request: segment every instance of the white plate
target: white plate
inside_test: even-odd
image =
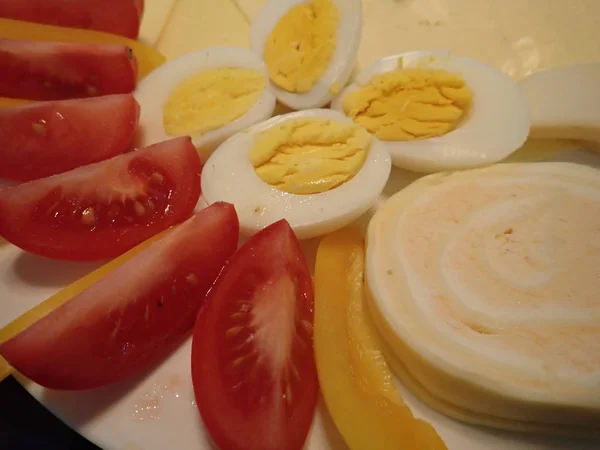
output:
[[[47,408],[77,431],[106,450],[163,450],[169,448],[180,450],[207,450],[212,448],[195,407],[190,374],[190,342],[188,341],[162,363],[138,377],[104,388],[82,392],[63,392],[47,390],[27,380],[21,380],[25,387]],[[101,264],[57,262],[27,254],[8,243],[0,244],[0,328],[28,309]],[[443,416],[428,408],[402,388],[406,400],[415,414],[433,424],[450,450],[534,450],[596,450],[600,448],[600,441],[574,441],[504,432],[466,425]],[[346,449],[325,408],[321,403],[306,447],[311,450],[322,449]],[[600,167],[600,156],[590,152],[559,147],[547,153],[545,159],[579,162]],[[395,169],[383,195],[383,200],[416,179],[417,175]],[[309,261],[313,261],[317,241],[307,241],[304,245]],[[539,153],[530,148],[512,159],[537,159]]]

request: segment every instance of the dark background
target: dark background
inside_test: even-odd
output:
[[[101,450],[83,438],[66,426],[45,409],[24,389],[13,378],[10,377],[0,383],[0,450]]]

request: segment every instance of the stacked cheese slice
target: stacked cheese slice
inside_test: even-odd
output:
[[[438,174],[425,177],[389,199],[374,217],[368,229],[367,270],[371,309],[389,348],[389,360],[402,381],[432,407],[457,419],[501,428],[569,434],[600,434],[600,247],[600,171],[580,165],[565,163],[539,163],[531,164],[506,164],[454,174]]]

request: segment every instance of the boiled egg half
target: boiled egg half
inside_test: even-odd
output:
[[[280,102],[295,110],[318,108],[326,105],[347,83],[353,70],[360,41],[362,26],[362,6],[360,0],[269,0],[259,13],[251,26],[251,48],[266,64],[271,88]]]
[[[332,103],[332,108],[341,112],[384,142],[389,150],[395,166],[418,172],[431,172],[469,168],[491,164],[503,159],[519,148],[528,137],[530,126],[529,110],[524,95],[519,86],[500,70],[469,58],[455,56],[446,51],[419,51],[387,57],[374,63],[359,73],[352,84],[341,92]]]
[[[351,223],[368,210],[378,199],[388,179],[391,169],[391,160],[385,147],[380,141],[340,113],[331,110],[315,109],[278,116],[235,135],[222,144],[211,156],[204,167],[201,180],[203,196],[209,204],[219,201],[233,203],[238,214],[242,233],[250,235],[283,218],[288,220],[299,239],[306,239],[330,233]]]
[[[216,147],[233,134],[270,117],[275,107],[276,100],[268,88],[268,76],[264,63],[250,51],[238,48],[215,47],[188,54],[162,65],[142,80],[134,94],[141,108],[140,121],[140,146],[145,146],[177,136],[190,136],[204,162]]]

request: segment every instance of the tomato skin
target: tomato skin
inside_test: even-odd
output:
[[[139,106],[131,94],[122,94],[95,98],[36,103],[8,108],[0,108],[0,178],[22,181],[28,181],[50,176],[113,157],[128,150],[136,131],[139,112]]]
[[[71,171],[0,190],[0,236],[26,251],[49,258],[67,260],[98,260],[116,257],[153,235],[188,218],[199,200],[201,163],[198,154],[189,137],[181,137],[162,142],[139,150],[75,169]]]
[[[0,38],[0,96],[41,101],[91,97],[113,94],[131,93],[135,89],[137,81],[137,63],[131,49],[125,45],[111,44],[89,44],[23,41]]]
[[[237,246],[239,227],[236,212],[231,204],[220,203],[203,210],[162,237],[114,271],[13,338],[0,346],[0,352],[10,364],[26,376],[41,385],[52,389],[75,390],[95,388],[128,378],[163,358],[187,337],[193,326],[197,312],[224,263],[234,252]]]
[[[0,17],[21,20],[31,22],[69,27],[97,30],[124,36],[133,39],[137,39],[143,11],[143,1],[137,0],[0,0]]]
[[[230,450],[294,450],[302,448],[313,420],[318,394],[318,384],[312,344],[313,292],[311,277],[298,241],[288,223],[282,220],[262,230],[244,244],[225,266],[207,297],[207,302],[198,315],[194,329],[192,345],[192,377],[197,404],[203,422],[218,448]]]

